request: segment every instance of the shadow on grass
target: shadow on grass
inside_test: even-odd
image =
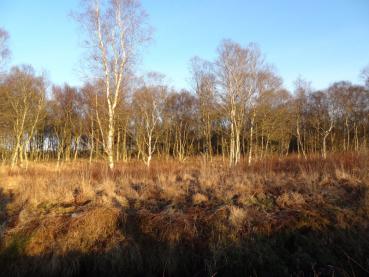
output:
[[[293,230],[285,230],[268,236],[264,235],[254,235],[247,238],[235,241],[218,240],[216,244],[203,234],[190,241],[185,239],[175,243],[170,243],[159,239],[160,233],[156,239],[155,234],[147,235],[140,231],[138,216],[132,210],[125,220],[125,226],[119,226],[121,232],[125,232],[125,240],[116,245],[108,250],[98,250],[85,253],[72,251],[62,255],[58,255],[51,252],[35,256],[28,256],[23,253],[28,237],[14,237],[13,242],[1,252],[0,260],[1,276],[8,276],[216,276],[345,276],[369,276],[369,236],[368,230],[353,226],[347,230],[333,228],[319,232],[304,228]]]
[[[295,178],[264,183],[259,196],[253,191],[244,195],[248,196],[247,201],[241,201],[235,190],[234,197],[222,197],[228,188],[223,181],[217,185],[221,190],[217,193],[202,191],[197,177],[192,176],[195,181],[190,180],[189,193],[175,201],[161,196],[157,188],[150,187],[153,192],[146,195],[144,199],[127,198],[128,206],[122,205],[114,198],[109,207],[93,202],[72,211],[58,216],[42,217],[17,225],[16,214],[8,215],[6,208],[14,200],[11,194],[0,191],[1,222],[0,275],[5,276],[369,276],[369,208],[367,183],[346,179],[346,177],[321,179],[319,185],[298,183]],[[318,160],[310,163],[303,162],[304,170],[319,168],[324,171],[329,165]],[[197,191],[207,196],[209,201],[194,204],[192,198]],[[297,171],[293,162],[283,165],[282,171]],[[142,189],[141,183],[129,183],[132,189],[138,191]],[[110,178],[123,178],[120,173]],[[178,184],[182,183],[181,177],[178,173]],[[102,182],[106,176],[96,177]],[[141,174],[135,171],[132,175]],[[333,173],[336,167],[330,169]]]

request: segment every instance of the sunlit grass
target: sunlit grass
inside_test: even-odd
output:
[[[369,170],[367,157],[347,154],[332,156],[326,161],[314,156],[306,160],[291,157],[281,160],[276,158],[257,162],[251,166],[242,163],[234,169],[217,159],[208,164],[200,159],[194,159],[183,162],[154,160],[149,169],[141,163],[135,162],[118,164],[112,173],[103,162],[89,163],[85,161],[64,164],[58,169],[54,163],[32,163],[27,170],[21,169],[11,170],[5,167],[0,169],[1,209],[1,254],[0,265],[7,273],[17,275],[78,275],[84,273],[100,275],[104,272],[115,274],[191,275],[236,274],[299,274],[303,272],[310,275],[327,272],[339,274],[346,272],[364,274],[369,266],[367,258],[369,250],[367,240],[369,205],[368,199]]]

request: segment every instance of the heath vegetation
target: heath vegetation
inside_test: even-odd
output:
[[[243,160],[233,169],[219,158],[214,158],[212,163],[206,163],[201,159],[192,159],[181,163],[177,161],[154,160],[149,169],[141,162],[117,163],[112,172],[106,163],[82,161],[64,164],[59,169],[53,163],[30,163],[27,170],[13,170],[8,166],[1,169],[1,238],[0,265],[4,273],[17,276],[61,275],[65,276],[117,274],[140,276],[192,276],[235,275],[362,276],[368,274],[369,262],[369,247],[367,238],[369,206],[369,162],[366,156],[348,154],[328,156],[326,160],[319,157],[310,157],[305,160],[289,157],[282,160],[275,158],[249,165]]]
[[[53,85],[29,65],[5,67],[10,55],[8,32],[0,28],[0,269],[2,276],[359,276],[369,276],[369,73],[369,67],[362,69],[362,85],[339,80],[323,90],[314,90],[309,81],[298,77],[293,91],[287,90],[274,67],[267,62],[259,46],[254,43],[243,45],[227,39],[220,42],[215,59],[210,61],[197,57],[190,59],[191,90],[176,90],[168,85],[165,76],[155,71],[139,76],[135,70],[138,55],[152,35],[145,12],[138,0],[85,0],[73,16],[83,31],[81,35],[86,44],[85,83],[79,87]]]

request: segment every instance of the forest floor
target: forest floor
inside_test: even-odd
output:
[[[12,170],[4,166],[0,170],[0,268],[3,276],[208,276],[369,276],[369,159],[367,155],[331,155],[326,161],[314,156],[306,160],[289,157],[282,160],[275,158],[249,166],[243,164],[231,169],[218,158],[209,164],[195,158],[182,163],[174,161],[154,161],[149,170],[140,162],[119,163],[111,173],[102,161],[90,165],[84,161],[63,164],[58,170],[54,163],[31,163],[27,170],[21,169]]]

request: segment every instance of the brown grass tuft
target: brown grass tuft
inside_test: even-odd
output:
[[[58,274],[62,268],[71,268],[66,274],[74,275],[84,266],[80,259],[94,257],[103,261],[98,265],[110,269],[115,262],[131,275],[149,268],[157,275],[162,275],[165,270],[170,270],[174,274],[193,267],[200,270],[187,275],[209,275],[235,265],[254,269],[259,262],[270,258],[266,264],[287,264],[295,268],[292,272],[310,272],[312,261],[321,261],[310,253],[318,253],[322,241],[315,240],[325,239],[325,234],[333,230],[337,233],[327,235],[324,251],[332,249],[332,253],[341,253],[334,245],[344,245],[346,241],[330,242],[332,236],[340,236],[342,230],[346,233],[369,229],[369,168],[363,157],[333,156],[326,160],[311,157],[306,160],[299,160],[295,157],[259,161],[249,167],[245,164],[232,168],[214,158],[212,164],[207,165],[201,160],[187,160],[183,163],[154,161],[150,169],[137,162],[117,164],[117,169],[110,173],[101,162],[90,165],[84,162],[66,164],[58,171],[53,164],[30,164],[28,170],[11,171],[7,168],[0,168],[0,256],[5,264],[22,270],[16,274],[26,276],[29,269],[37,267],[34,259],[45,265],[45,272]],[[349,235],[352,240],[347,240],[348,249],[358,249],[356,259],[368,252],[354,243],[356,236]],[[281,259],[287,256],[288,250],[298,257],[293,264]],[[307,267],[299,268],[296,264],[303,263],[308,260]],[[250,260],[248,264],[229,261]],[[337,258],[338,264],[347,261],[347,256],[342,260]],[[34,263],[34,267],[25,264],[24,260]],[[311,243],[315,248],[305,250]],[[318,237],[310,232],[320,232]],[[281,253],[274,249],[282,247]],[[297,236],[288,239],[283,236]],[[255,272],[262,272],[259,266]]]

